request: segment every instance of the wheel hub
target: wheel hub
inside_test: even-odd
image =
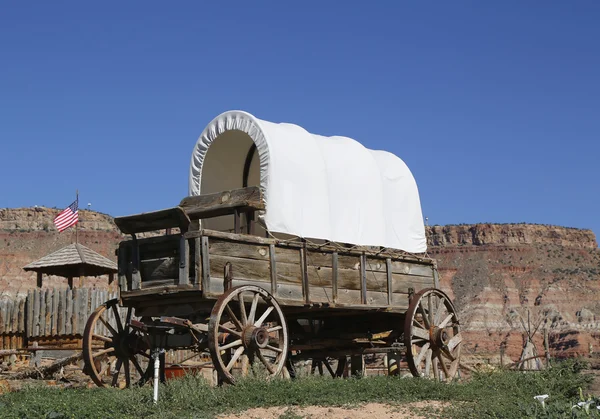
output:
[[[446,330],[437,327],[433,327],[430,332],[431,340],[432,343],[437,347],[443,347],[447,346],[450,340],[450,338]]]
[[[258,327],[250,326],[246,327],[242,334],[242,340],[245,347],[250,348],[248,347],[263,349],[268,345],[269,337],[267,330],[263,327]]]

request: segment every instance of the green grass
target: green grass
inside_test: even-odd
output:
[[[585,393],[589,378],[579,372],[583,365],[576,361],[564,361],[549,370],[537,373],[505,372],[477,374],[466,383],[442,384],[414,378],[372,377],[357,379],[304,378],[292,381],[278,380],[270,383],[256,379],[245,379],[235,386],[211,387],[202,378],[189,376],[160,386],[158,405],[152,404],[152,389],[148,387],[126,390],[104,389],[60,389],[36,386],[0,396],[0,417],[5,418],[175,418],[211,418],[220,413],[239,412],[252,407],[321,405],[326,406],[355,406],[369,402],[380,402],[398,405],[421,400],[435,400],[451,402],[441,417],[468,418],[511,418],[544,417],[555,418],[586,417],[584,410],[571,408]],[[533,397],[541,394],[549,394],[545,410]],[[288,418],[297,417],[292,409],[286,412]],[[600,417],[593,405],[590,414]]]

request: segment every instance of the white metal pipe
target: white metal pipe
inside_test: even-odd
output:
[[[157,348],[154,353],[154,387],[153,400],[156,405],[158,398],[159,373],[160,367],[160,360],[159,358],[160,350]]]

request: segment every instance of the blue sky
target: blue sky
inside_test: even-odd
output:
[[[575,2],[546,1],[366,2],[204,2],[189,1],[169,2],[6,2],[0,9],[0,207],[68,206],[79,188],[81,205],[116,216],[159,209],[177,204],[187,192],[187,177],[192,147],[205,125],[215,116],[228,109],[243,109],[266,121],[295,123],[316,134],[351,136],[370,148],[392,151],[411,167],[419,186],[423,212],[431,224],[491,222],[530,222],[589,228],[600,235],[600,144],[600,2],[583,0]]]

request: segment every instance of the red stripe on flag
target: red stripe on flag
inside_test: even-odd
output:
[[[59,231],[59,233],[70,227],[74,225],[78,222],[78,204],[77,200],[68,207],[59,213],[54,219],[54,223]]]

